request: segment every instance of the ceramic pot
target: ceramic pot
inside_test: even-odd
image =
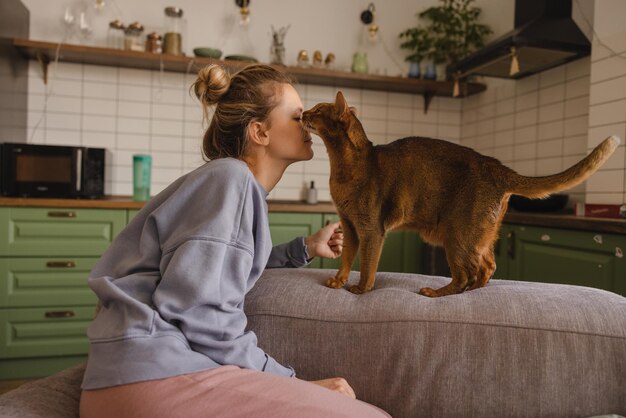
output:
[[[419,79],[421,76],[421,68],[420,70],[421,63],[415,62],[411,62],[409,68],[408,77],[411,78],[415,78]]]
[[[353,56],[352,68],[352,72],[359,73],[368,73],[369,67],[368,69],[367,53],[363,52],[356,52]]]

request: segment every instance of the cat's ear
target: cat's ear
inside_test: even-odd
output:
[[[339,114],[343,114],[350,111],[346,100],[342,92],[338,90],[336,97],[335,106],[336,108],[339,112]]]
[[[349,111],[356,117],[358,116],[358,112],[356,107],[350,106],[349,107]]]

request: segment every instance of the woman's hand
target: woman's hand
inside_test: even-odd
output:
[[[327,379],[315,381],[310,381],[310,383],[316,384],[349,397],[356,400],[356,396],[354,391],[344,378],[336,377]]]
[[[317,256],[334,259],[342,255],[343,241],[344,237],[341,228],[340,222],[335,222],[327,225],[314,234],[305,238],[305,243],[307,247],[307,252],[311,258]]]

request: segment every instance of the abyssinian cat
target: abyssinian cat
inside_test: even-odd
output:
[[[431,297],[445,296],[485,286],[495,271],[494,246],[510,195],[515,194],[531,198],[543,198],[552,193],[570,188],[584,181],[609,158],[621,141],[617,136],[608,137],[586,157],[570,168],[558,174],[542,177],[528,177],[520,175],[493,158],[482,155],[469,148],[441,140],[421,137],[408,137],[383,145],[372,145],[353,109],[349,107],[342,93],[338,92],[335,103],[321,103],[303,113],[303,127],[321,137],[326,147],[330,162],[330,192],[341,220],[345,243],[340,268],[335,276],[327,280],[326,285],[333,288],[344,287],[356,254],[360,247],[361,263],[360,283],[348,289],[357,294],[372,290],[379,260],[387,231],[398,229],[416,229],[427,243],[444,247],[452,278],[450,284],[438,289],[422,288],[419,293]]]

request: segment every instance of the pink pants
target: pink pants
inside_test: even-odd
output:
[[[224,366],[217,368],[190,374],[82,392],[80,403],[80,418],[130,417],[135,418],[181,417],[190,418],[200,417],[257,418],[269,417],[276,418],[350,417],[375,418],[390,417],[386,413],[376,407],[303,380],[244,369],[234,366]]]

